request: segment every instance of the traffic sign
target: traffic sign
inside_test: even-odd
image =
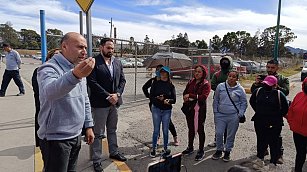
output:
[[[83,11],[83,12],[87,13],[91,6],[94,1],[95,0],[76,0],[76,1],[80,7]]]

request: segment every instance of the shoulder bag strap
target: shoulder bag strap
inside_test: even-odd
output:
[[[231,98],[227,87],[226,82],[225,83],[225,87],[229,98],[236,109],[239,114],[239,111],[235,104]]]
[[[281,110],[281,105],[280,94],[280,90],[276,90],[278,91],[278,96],[279,106]]]

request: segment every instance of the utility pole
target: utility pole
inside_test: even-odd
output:
[[[110,38],[112,38],[112,28],[113,26],[112,21],[112,17],[110,22],[109,22],[111,25],[110,34]]]
[[[279,41],[279,34],[280,18],[281,4],[281,0],[279,0],[278,9],[277,25],[276,28],[275,44],[274,49],[274,60],[278,61],[276,60],[278,60],[278,55],[279,55],[278,51],[279,51],[278,47]]]

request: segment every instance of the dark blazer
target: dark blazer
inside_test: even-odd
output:
[[[90,98],[91,107],[98,108],[102,108],[111,106],[111,103],[107,100],[105,99],[110,95],[108,94],[119,93],[122,95],[126,82],[125,77],[123,72],[123,68],[121,63],[118,59],[114,59],[113,64],[113,79],[102,55],[100,53],[99,55],[94,57],[96,61],[95,66],[93,70],[89,76],[87,78],[87,82],[90,90],[90,94],[89,98]],[[120,96],[118,101],[117,106],[120,106],[122,103],[122,96]]]

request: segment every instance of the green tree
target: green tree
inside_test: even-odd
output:
[[[178,48],[173,48],[172,51],[179,53],[181,53],[188,54],[188,50],[186,49],[179,49],[182,48],[188,48],[190,45],[190,43],[188,39],[188,35],[186,32],[184,35],[181,33],[180,32],[177,36],[177,38],[173,38],[175,37],[173,35],[171,40],[167,40],[162,44],[166,45],[170,45],[170,47],[180,47]]]
[[[265,55],[273,57],[273,52],[275,40],[276,26],[274,26],[272,27],[267,28],[262,32],[260,40],[263,47],[265,51]],[[282,56],[286,55],[288,51],[285,47],[285,43],[286,44],[290,42],[293,42],[297,37],[291,30],[291,29],[283,25],[280,25],[279,30],[279,55]]]
[[[235,32],[228,32],[227,34],[223,36],[222,43],[222,49],[224,49],[228,52],[232,52],[236,53],[237,51],[236,43],[238,42],[237,36]]]
[[[12,27],[12,23],[8,21],[4,24],[0,24],[0,36],[4,42],[8,42],[9,43],[15,48],[19,48],[20,44],[20,42],[18,36],[19,35],[17,31]]]
[[[50,51],[50,49],[58,48],[60,47],[60,43],[61,39],[63,36],[63,32],[61,30],[55,29],[47,29],[47,47]]]
[[[241,53],[240,54],[240,56],[245,55],[247,50],[247,45],[250,40],[250,33],[249,33],[245,31],[237,31],[236,34],[236,47],[235,45],[236,49],[235,52]]]
[[[220,52],[220,51],[222,47],[222,42],[221,38],[217,35],[216,35],[212,38],[211,45],[211,46],[213,50],[212,51],[216,53]]]
[[[199,49],[207,49],[208,47],[207,43],[202,39],[200,42],[200,40],[196,40],[196,41],[191,43],[191,47],[197,47]]]
[[[40,49],[40,35],[36,33],[37,32],[33,30],[21,29],[20,34],[22,41],[22,48],[27,49]]]

